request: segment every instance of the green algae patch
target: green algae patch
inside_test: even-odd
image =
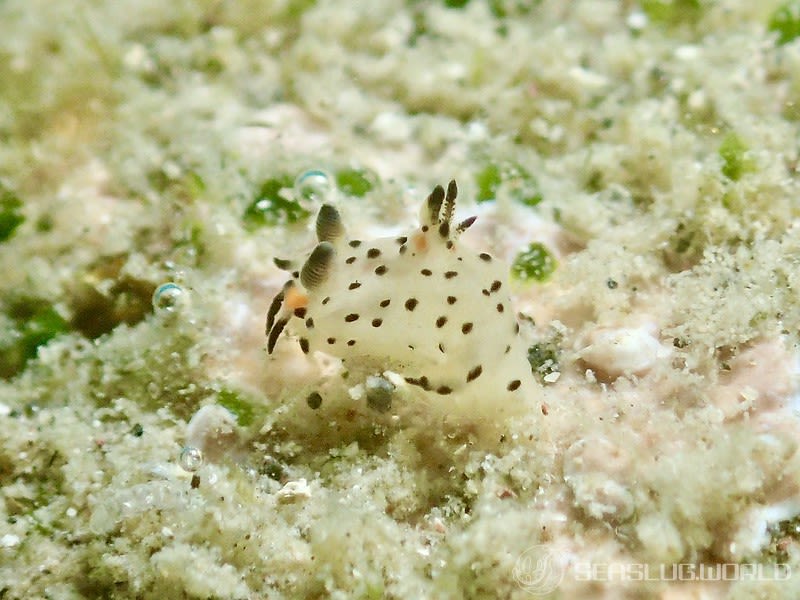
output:
[[[535,177],[519,165],[514,163],[503,163],[489,162],[475,174],[475,182],[478,189],[476,200],[479,203],[495,200],[501,188],[507,188],[513,200],[527,206],[537,206],[542,200],[542,196],[538,182]]]
[[[725,137],[719,146],[718,153],[723,162],[721,169],[722,174],[734,181],[738,181],[745,173],[752,172],[755,168],[754,162],[747,157],[748,147],[739,135],[734,132],[729,132]]]
[[[363,169],[344,169],[337,172],[335,176],[336,184],[339,190],[348,195],[361,198],[373,189],[377,181],[376,175],[370,171]]]
[[[768,30],[778,34],[777,45],[783,45],[793,41],[800,35],[800,2],[796,0],[790,0],[779,7],[771,16],[767,25]]]
[[[686,23],[695,23],[700,20],[703,14],[703,7],[700,0],[643,0],[640,4],[642,9],[651,21],[661,24],[674,26]]]
[[[200,198],[206,190],[206,184],[204,180],[197,172],[190,170],[177,177],[172,177],[162,168],[151,170],[147,175],[148,182],[153,189],[160,194],[169,194],[179,201],[187,203],[193,202]]]
[[[253,423],[256,411],[252,405],[239,393],[235,391],[227,389],[222,389],[217,396],[217,403],[223,407],[236,417],[238,425],[243,427],[247,427]]]
[[[534,242],[529,245],[527,249],[518,254],[513,263],[511,269],[512,277],[517,280],[525,282],[531,281],[542,282],[546,281],[553,273],[557,265],[556,261],[548,249],[542,243]]]
[[[267,226],[287,225],[296,223],[309,217],[311,213],[292,197],[291,192],[294,185],[294,179],[287,175],[266,179],[260,185],[254,199],[246,209],[243,217],[245,225],[251,229]]]
[[[21,213],[22,203],[16,194],[1,184],[0,185],[0,243],[9,239],[15,232],[18,227],[25,221],[25,216]]]
[[[42,299],[30,298],[25,298],[14,302],[7,312],[8,327],[0,340],[0,377],[8,378],[14,376],[23,369],[28,361],[36,357],[39,347],[43,346],[60,334],[68,332],[70,328],[67,322],[55,309],[52,304]]]
[[[495,163],[488,163],[485,167],[478,172],[475,177],[475,182],[478,187],[478,193],[476,199],[478,203],[494,200],[498,189],[502,180],[499,166]]]

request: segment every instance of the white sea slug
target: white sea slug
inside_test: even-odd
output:
[[[342,359],[349,369],[357,368],[366,373],[380,373],[387,369],[402,375],[407,383],[425,390],[433,400],[470,414],[476,406],[494,415],[528,409],[537,389],[506,289],[506,267],[486,252],[478,253],[460,244],[457,237],[476,220],[473,216],[454,226],[452,222],[457,192],[456,181],[451,181],[446,191],[437,185],[422,206],[419,227],[401,236],[365,241],[348,238],[337,210],[330,203],[322,206],[315,221],[318,243],[300,270],[286,283],[268,309],[266,328],[270,354],[288,322],[304,353],[319,351]],[[291,261],[275,260],[279,266],[291,270]]]

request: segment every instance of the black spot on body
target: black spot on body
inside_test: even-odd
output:
[[[395,239],[396,243],[400,244],[401,245],[406,243],[408,238],[405,236],[401,236]]]
[[[446,279],[451,279],[457,276],[458,274],[458,272],[454,271],[446,271],[444,275]]]
[[[351,240],[348,245],[353,248],[359,247],[360,246],[362,242],[359,240]]]
[[[496,308],[497,312],[502,313],[504,312],[504,306],[502,303],[498,303],[496,306]]]
[[[457,300],[458,299],[454,296],[448,296],[447,299],[447,303],[451,305],[455,303]]]
[[[442,395],[446,395],[451,393],[453,389],[447,386],[439,386],[441,387],[437,388],[436,392]]]
[[[419,378],[406,377],[405,380],[409,384],[418,386],[426,390],[430,390],[430,384],[427,377],[423,376]]]
[[[347,346],[352,346],[356,344],[356,340],[352,339],[351,339],[347,341]]]
[[[330,297],[328,296],[324,298],[321,303],[322,305],[326,305],[330,300]]]
[[[405,303],[405,308],[409,311],[413,311],[418,304],[418,300],[415,298],[409,298]]]
[[[327,343],[331,345],[335,344],[336,340],[336,338],[332,337],[328,337],[327,339]]]
[[[388,270],[388,268],[384,265],[379,265],[374,271],[375,274],[381,276],[385,274]]]
[[[492,284],[490,290],[492,292],[496,292],[500,289],[502,284],[499,280],[495,280]]]
[[[314,323],[313,318],[310,317],[306,319],[305,324],[307,329],[313,329],[314,327]]]
[[[359,319],[359,314],[355,313],[351,313],[347,315],[346,315],[344,319],[347,323],[353,322]]]
[[[428,225],[423,225],[421,228],[422,232],[427,232],[429,229]]]
[[[382,323],[382,319],[378,318],[374,318],[371,323],[373,327],[380,327]]]
[[[430,276],[432,275],[432,271],[429,269],[423,269],[419,272],[424,276]]]
[[[443,221],[439,226],[438,230],[441,237],[446,238],[449,236],[450,228],[450,223],[447,221]]]
[[[519,323],[516,323],[515,321],[514,328],[514,333],[517,334],[519,333],[520,329]]]
[[[467,322],[463,324],[461,329],[463,334],[468,334],[472,331],[473,327],[473,323],[471,322]]]
[[[348,285],[348,290],[353,290],[359,288],[361,285],[361,283],[356,281],[353,282]]]
[[[482,366],[478,365],[468,372],[466,379],[467,382],[470,382],[478,378],[482,373]]]
[[[309,351],[309,343],[308,339],[300,337],[299,341],[300,347],[304,354],[307,354]]]
[[[443,327],[446,323],[447,321],[447,317],[445,316],[441,316],[437,318],[436,323],[436,327],[439,328]]]
[[[487,253],[480,253],[479,256],[480,259],[486,262],[490,262],[492,259],[491,255],[490,255]]]
[[[349,256],[345,261],[346,264],[350,264],[354,263],[357,257],[355,256]]]
[[[511,345],[507,345],[505,349],[504,354],[508,354],[509,353],[511,349]]]
[[[380,256],[381,252],[379,249],[375,248],[370,248],[367,252],[367,257],[371,259],[376,258]]]
[[[512,380],[508,385],[507,387],[508,391],[513,391],[517,390],[520,386],[522,381],[518,380]]]
[[[440,352],[445,353],[445,349],[442,343],[439,343],[438,346],[438,350],[439,348]]]
[[[446,244],[447,249],[452,249],[454,245],[454,243],[450,240],[448,240]]]
[[[322,399],[321,395],[317,392],[312,392],[306,399],[308,406],[313,410],[319,409],[322,403]]]
[[[484,288],[483,290],[482,288],[482,293],[483,295],[488,297],[490,294],[489,290]]]
[[[400,247],[399,252],[400,254],[404,254],[406,252],[407,248],[407,247],[405,244]]]
[[[293,313],[296,317],[300,318],[304,318],[306,313],[306,308],[304,307],[299,307],[295,309],[294,309]]]
[[[389,306],[391,301],[390,299],[383,299],[379,304],[380,307],[384,308]]]

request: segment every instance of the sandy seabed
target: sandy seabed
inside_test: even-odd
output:
[[[800,108],[800,4],[727,0],[439,1],[103,2],[4,0],[0,13],[0,599],[154,598],[800,598],[800,458],[797,384],[800,319],[798,132]],[[358,337],[360,352],[303,346],[309,323],[293,316],[269,355],[263,326],[269,304],[291,275],[276,267],[275,256],[300,269],[316,243],[314,218],[322,203],[336,204],[350,239],[410,236],[420,253],[429,246],[414,234],[426,195],[454,178],[460,187],[454,224],[474,214],[479,218],[458,240],[459,253],[490,254],[503,282],[499,293],[468,277],[456,278],[458,292],[476,297],[440,315],[423,306],[382,325],[382,336]],[[391,264],[384,289],[366,272],[363,283],[398,303],[437,288]],[[328,313],[313,315],[320,341],[348,331],[335,315],[357,310],[342,286]],[[436,355],[438,329],[470,322],[469,335],[447,334],[464,356],[483,355],[482,369]],[[431,361],[430,379],[468,372],[486,388],[478,397],[421,381],[422,356]],[[431,327],[432,358],[407,343],[422,327]],[[444,254],[433,264],[443,272],[457,264]],[[517,362],[510,366],[494,350],[507,346]]]

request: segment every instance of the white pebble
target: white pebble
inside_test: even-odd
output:
[[[634,31],[638,31],[644,29],[648,23],[648,19],[646,14],[640,11],[634,11],[627,16],[626,22],[627,26]]]
[[[649,370],[660,360],[667,358],[670,354],[670,350],[661,345],[659,341],[644,327],[633,328],[600,328],[589,335],[589,344],[580,353],[581,358],[592,367],[612,376],[618,376],[624,374],[641,374]]]
[[[383,112],[376,116],[371,125],[371,129],[374,135],[386,143],[395,144],[400,144],[408,141],[411,135],[411,129],[404,117],[397,113],[387,112]]]
[[[152,72],[154,69],[154,64],[152,60],[149,56],[146,48],[141,44],[134,44],[123,54],[123,65],[134,72]]]
[[[21,541],[19,536],[14,534],[4,534],[0,540],[0,547],[4,547],[9,548],[17,546]]]
[[[561,373],[557,371],[553,371],[553,372],[547,374],[543,376],[543,381],[547,383],[556,383],[560,377]]]
[[[569,77],[582,88],[590,90],[597,90],[605,87],[608,83],[608,79],[605,77],[595,72],[576,66],[569,69],[568,72]]]
[[[361,400],[364,396],[365,388],[363,384],[358,384],[348,389],[348,394],[352,400],[357,401]]]
[[[692,61],[696,60],[699,56],[700,51],[698,46],[692,45],[684,45],[678,47],[674,52],[674,56],[679,59],[686,61]]]
[[[301,478],[296,481],[287,482],[277,493],[278,500],[284,502],[293,502],[297,500],[303,500],[311,498],[311,489],[305,478]]]

